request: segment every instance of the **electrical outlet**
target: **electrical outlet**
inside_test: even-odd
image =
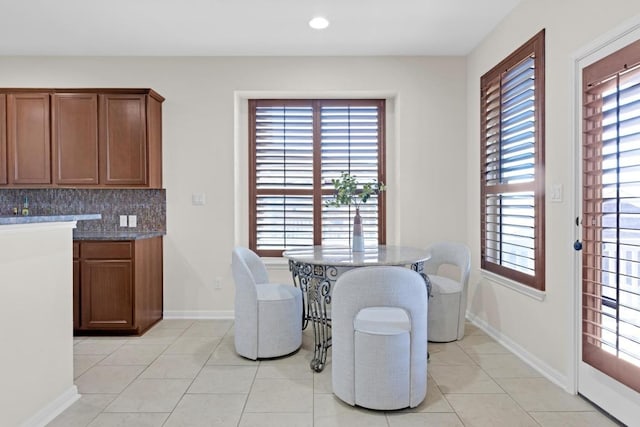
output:
[[[120,227],[128,227],[128,222],[127,215],[120,215],[119,217],[119,221]]]
[[[135,215],[129,215],[128,218],[128,226],[131,228],[137,227],[137,216]]]
[[[220,277],[216,277],[214,283],[214,289],[220,290],[222,287],[221,279]]]

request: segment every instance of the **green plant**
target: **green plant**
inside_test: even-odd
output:
[[[362,203],[366,203],[373,194],[378,194],[386,189],[385,183],[374,181],[362,184],[361,189],[356,177],[347,172],[342,171],[340,178],[332,179],[335,190],[334,199],[327,201],[324,205],[329,206],[338,207],[344,205],[353,205],[358,206]]]

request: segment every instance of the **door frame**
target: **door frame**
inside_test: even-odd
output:
[[[636,401],[627,401],[625,396],[636,392],[602,373],[602,381],[592,381],[593,377],[588,375],[600,373],[596,369],[582,362],[582,339],[581,334],[582,314],[582,253],[574,250],[573,263],[573,271],[572,304],[569,311],[571,318],[569,319],[572,330],[570,357],[568,375],[568,390],[576,394],[580,393],[581,377],[584,387],[598,387],[599,396],[595,399],[589,396],[584,396],[616,418],[626,423],[636,422],[637,412],[633,407]],[[572,152],[573,160],[571,174],[573,193],[573,209],[572,221],[582,217],[582,106],[581,100],[582,90],[582,68],[616,51],[634,41],[640,39],[640,16],[636,16],[591,42],[571,55],[570,80],[572,124],[571,128]],[[582,241],[582,223],[574,225],[574,240]]]

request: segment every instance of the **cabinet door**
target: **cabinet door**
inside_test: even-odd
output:
[[[0,185],[7,184],[7,156],[6,133],[6,94],[0,94]]]
[[[150,188],[162,189],[162,102],[152,96],[147,96],[147,125],[148,132],[147,136],[148,160],[147,170],[148,176],[148,184]]]
[[[133,326],[133,293],[132,264],[131,260],[83,260],[81,266],[81,328],[86,329],[116,329],[129,328]]]
[[[52,111],[53,126],[52,131],[52,143],[54,155],[53,169],[55,183],[65,185],[87,185],[99,183],[98,166],[98,107],[97,94],[85,93],[75,93],[71,94],[53,94]]]
[[[51,184],[50,111],[50,95],[46,93],[20,93],[7,95],[8,173],[8,182],[15,184]]]
[[[100,94],[100,117],[99,122],[101,185],[147,185],[147,141],[146,118],[146,95]]]

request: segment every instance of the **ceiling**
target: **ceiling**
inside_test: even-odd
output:
[[[466,55],[522,0],[0,0],[0,55],[145,56],[309,56],[342,55],[357,56],[380,55]],[[332,22],[326,30],[311,30],[307,23],[315,14],[324,16]]]

